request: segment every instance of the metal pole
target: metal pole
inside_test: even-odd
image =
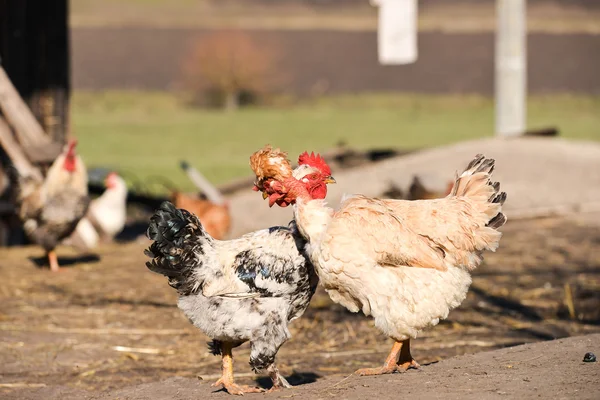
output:
[[[515,136],[523,134],[526,128],[526,106],[527,88],[526,77],[527,73],[526,66],[526,0],[497,0],[497,26],[495,50],[495,89],[496,111],[496,136]]]

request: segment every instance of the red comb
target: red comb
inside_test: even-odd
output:
[[[77,139],[70,139],[68,143],[68,153],[72,153],[74,150],[77,144]]]
[[[331,175],[331,169],[320,154],[311,152],[310,156],[306,151],[299,156],[298,161],[299,165],[303,165],[305,164],[320,170],[322,174],[327,175]]]

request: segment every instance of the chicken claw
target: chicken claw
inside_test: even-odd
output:
[[[411,368],[419,370],[420,366],[413,358],[410,352],[410,338],[400,342],[402,344],[400,352],[399,359],[397,363],[398,369],[403,372]]]
[[[236,395],[242,395],[245,393],[258,393],[266,391],[260,388],[244,385],[239,385],[234,382],[233,367],[232,344],[227,342],[221,343],[222,365],[222,375],[220,379],[211,386],[222,386],[229,394]]]
[[[355,374],[362,376],[389,374],[397,372],[403,372],[411,368],[419,369],[420,365],[413,359],[410,353],[410,339],[405,339],[407,340],[395,342],[383,366],[376,368],[366,368],[357,370]]]
[[[265,391],[265,389],[250,386],[246,385],[239,385],[233,382],[228,382],[221,378],[211,386],[222,386],[229,394],[236,395],[243,395],[246,393],[260,393]]]
[[[288,381],[280,374],[274,363],[268,368],[268,372],[273,384],[272,388],[267,391],[270,393],[281,389],[288,388],[292,388]]]
[[[399,371],[406,371],[411,368],[419,370],[421,369],[420,363],[419,365],[414,359],[411,360],[406,362],[400,363],[397,366]]]
[[[354,373],[360,376],[370,376],[377,375],[390,374],[399,371],[399,367],[395,365],[390,366],[386,365],[385,365],[381,367],[371,368],[364,368],[358,370]]]

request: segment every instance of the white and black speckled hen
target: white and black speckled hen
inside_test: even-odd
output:
[[[196,216],[182,209],[177,209],[169,202],[164,202],[151,219],[147,234],[154,242],[145,253],[153,259],[146,264],[151,271],[168,276],[170,285],[179,292],[178,305],[191,322],[213,340],[210,346],[215,355],[221,354],[223,359],[223,375],[214,385],[222,385],[231,395],[262,391],[260,388],[238,385],[233,380],[233,370],[232,349],[247,341],[251,342],[250,364],[255,372],[266,370],[273,382],[273,388],[290,387],[286,380],[280,375],[275,365],[275,357],[281,345],[290,338],[288,323],[301,316],[308,306],[318,282],[313,266],[303,253],[305,242],[298,232],[294,221],[287,227],[274,227],[250,233],[233,240],[219,241],[207,234]]]

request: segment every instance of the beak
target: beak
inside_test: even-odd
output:
[[[268,198],[270,196],[265,192],[262,193],[263,200]]]
[[[332,176],[328,176],[325,180],[324,182],[327,184],[335,184],[336,182],[336,181]]]

